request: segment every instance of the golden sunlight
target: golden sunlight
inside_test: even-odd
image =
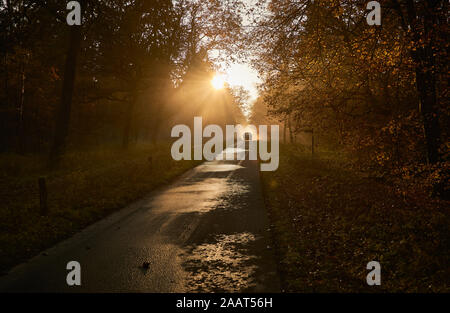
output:
[[[250,102],[254,101],[258,97],[257,84],[261,82],[255,69],[248,65],[244,63],[239,64],[235,63],[228,66],[227,67],[224,74],[226,83],[232,87],[242,87],[249,92]]]
[[[217,90],[224,88],[225,82],[225,78],[224,76],[220,74],[216,74],[213,78],[211,82],[212,86]]]

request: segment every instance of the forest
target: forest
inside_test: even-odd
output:
[[[227,86],[219,90],[210,85],[217,67],[208,53],[214,50],[223,51],[216,59],[226,62],[232,54],[236,57],[242,52],[242,35],[240,31],[239,2],[222,5],[220,1],[209,2],[160,0],[156,1],[81,1],[81,26],[66,24],[67,9],[64,1],[8,1],[0,2],[1,65],[0,117],[2,131],[0,137],[1,191],[1,269],[6,268],[31,256],[145,194],[160,185],[168,182],[199,162],[175,162],[170,155],[170,134],[172,126],[178,124],[192,125],[194,116],[202,116],[205,124],[237,124],[245,119],[241,108],[246,95],[243,90]],[[40,203],[39,179],[44,179],[48,201]]]
[[[201,116],[204,124],[280,125],[280,168],[274,172],[260,174],[275,240],[282,284],[285,291],[360,291],[356,261],[363,263],[363,247],[370,247],[370,258],[384,259],[390,275],[398,280],[384,285],[384,291],[449,291],[450,233],[450,164],[449,139],[450,111],[448,100],[449,2],[444,0],[381,0],[381,25],[368,25],[366,0],[129,0],[81,0],[81,25],[68,26],[66,0],[2,0],[0,4],[0,200],[0,270],[4,271],[174,179],[201,161],[176,161],[170,158],[171,128],[179,124],[193,126],[194,116]],[[258,72],[257,98],[251,101],[248,89],[217,81],[217,75],[234,62],[245,62]],[[39,202],[38,179],[45,179],[48,191],[48,203]],[[336,263],[348,266],[338,273]],[[323,266],[315,273],[319,258]],[[325,262],[318,257],[329,254]],[[306,267],[310,275],[299,270]]]
[[[448,197],[448,127],[449,123],[448,90],[448,40],[448,4],[443,1],[427,1],[419,3],[412,1],[382,1],[382,22],[380,26],[368,26],[364,13],[366,1],[321,1],[314,3],[307,1],[273,1],[270,6],[271,12],[270,18],[262,19],[254,33],[258,54],[255,64],[265,76],[261,97],[254,106],[253,119],[263,121],[267,118],[274,118],[287,127],[290,142],[295,141],[294,137],[302,132],[314,130],[320,138],[320,145],[348,151],[358,165],[383,175],[406,179],[423,178],[422,182],[433,188],[435,193]]]
[[[2,32],[2,130],[1,146],[2,152],[35,153],[52,152],[53,156],[61,154],[66,145],[77,148],[120,143],[124,148],[138,140],[153,141],[167,137],[170,131],[160,126],[170,121],[176,124],[201,114],[215,122],[222,124],[242,118],[239,109],[240,101],[231,90],[224,91],[222,95],[211,95],[209,82],[214,73],[214,67],[207,53],[213,49],[237,50],[236,46],[240,36],[237,12],[214,1],[206,5],[182,1],[175,5],[170,1],[137,1],[127,4],[122,1],[87,1],[82,4],[83,25],[71,27],[66,24],[67,8],[58,1],[7,1],[2,4],[1,14]],[[220,116],[208,111],[206,101],[219,101]]]

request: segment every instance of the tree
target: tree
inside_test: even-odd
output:
[[[252,36],[253,49],[259,53],[255,64],[266,78],[262,93],[265,101],[271,108],[270,112],[282,118],[290,115],[294,130],[312,126],[331,141],[337,141],[342,146],[358,155],[374,161],[398,166],[402,163],[422,161],[422,146],[423,140],[428,151],[427,155],[430,162],[436,162],[440,139],[439,120],[443,105],[443,94],[436,95],[436,84],[445,80],[442,75],[437,79],[438,73],[446,73],[445,60],[445,41],[447,29],[445,22],[445,4],[428,4],[410,1],[416,9],[414,16],[428,27],[417,28],[418,35],[414,37],[414,28],[402,21],[402,14],[392,14],[392,9],[407,15],[407,1],[399,2],[399,10],[391,0],[383,3],[382,26],[368,26],[365,19],[365,1],[269,1],[269,13],[259,19]],[[422,108],[424,136],[416,110],[420,102]],[[420,53],[419,62],[412,52],[417,50],[419,45],[428,52]],[[430,31],[428,35],[420,30],[426,28]],[[432,31],[433,20],[436,25]],[[417,80],[417,88],[413,85]]]
[[[439,97],[436,90],[438,78],[440,74],[444,70],[445,64],[440,64],[439,60],[445,62],[447,56],[445,47],[448,36],[448,1],[441,0],[437,0],[418,2],[411,0],[392,0],[392,6],[398,14],[400,18],[402,28],[410,41],[410,46],[409,50],[412,58],[415,64],[416,82],[417,89],[420,101],[420,110],[423,116],[423,124],[427,146],[427,152],[429,163],[435,163],[441,160],[441,154],[439,151],[441,144],[441,131],[439,123],[440,115],[440,105],[438,101]]]
[[[72,101],[75,83],[78,54],[80,49],[82,33],[81,26],[75,25],[70,27],[70,36],[64,73],[61,99],[56,118],[54,141],[50,152],[49,167],[54,167],[59,164],[59,160],[64,151],[68,134],[71,112]]]

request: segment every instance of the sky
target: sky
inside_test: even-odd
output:
[[[244,63],[233,63],[225,69],[224,74],[226,82],[232,87],[241,86],[249,92],[250,97],[249,102],[253,102],[258,97],[257,84],[261,82],[255,69],[250,66],[250,64]]]
[[[258,92],[257,85],[262,82],[258,76],[257,72],[251,65],[244,60],[243,62],[233,63],[228,65],[222,64],[218,65],[222,68],[222,74],[225,76],[224,79],[231,87],[235,87],[242,86],[245,90],[249,92],[250,97],[247,106],[249,108],[253,102],[258,98]],[[243,2],[248,8],[252,7],[254,8],[257,6],[254,4],[260,0],[243,0]],[[246,15],[242,15],[244,28],[252,23]]]

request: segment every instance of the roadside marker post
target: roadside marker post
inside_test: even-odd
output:
[[[47,193],[46,182],[45,177],[39,177],[38,181],[39,187],[40,208],[40,212],[42,216],[46,216],[48,213],[47,197]]]

